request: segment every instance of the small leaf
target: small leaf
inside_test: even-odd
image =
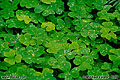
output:
[[[42,0],[43,3],[48,4],[55,3],[57,1],[55,0]]]
[[[104,70],[109,70],[110,68],[110,64],[106,62],[104,62],[104,64],[100,67]]]
[[[14,65],[15,63],[15,59],[13,58],[6,58],[3,60],[11,65]]]
[[[9,52],[4,52],[4,56],[7,57],[14,57],[15,55],[15,51],[11,49]]]
[[[59,66],[59,69],[65,72],[70,70],[71,68],[71,63],[66,61],[61,61],[63,62],[60,62],[58,66]]]
[[[16,15],[17,19],[20,21],[24,20],[25,24],[30,24],[28,23],[32,20],[28,17],[30,16],[22,15]]]
[[[15,61],[18,63],[20,63],[22,58],[22,56],[18,54],[15,56]]]
[[[78,49],[79,47],[78,43],[76,42],[71,42],[73,43],[68,46],[73,49]]]
[[[51,22],[43,22],[41,26],[41,28],[43,28],[47,27],[46,30],[48,32],[52,30],[55,30],[55,24],[54,24]]]

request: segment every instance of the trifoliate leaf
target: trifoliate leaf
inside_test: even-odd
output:
[[[55,0],[42,0],[43,3],[48,4],[55,3],[57,1]]]
[[[22,15],[16,15],[17,19],[20,21],[24,20],[25,24],[30,24],[28,23],[32,20],[28,17],[30,16]]]
[[[78,67],[74,67],[70,72],[73,78],[78,78],[79,77],[79,73],[80,69]]]
[[[110,68],[110,64],[106,62],[104,62],[104,64],[100,67],[104,70],[109,70]]]
[[[6,58],[3,60],[11,65],[14,65],[15,63],[15,59],[13,58]]]
[[[66,61],[63,61],[58,64],[59,67],[58,68],[63,71],[65,72],[70,70],[71,68],[71,63]]]
[[[81,57],[79,56],[75,56],[75,60],[74,58],[73,63],[76,65],[78,65],[82,63]]]
[[[55,24],[54,24],[51,22],[43,22],[41,26],[41,28],[45,28],[46,26],[46,31],[48,32],[52,30],[55,30]]]
[[[102,44],[97,47],[97,48],[100,52],[102,56],[107,56],[105,55],[109,54],[109,50],[113,48],[109,45],[107,44]]]
[[[68,46],[73,49],[78,49],[79,47],[78,43],[76,42],[71,42],[73,43]]]
[[[7,57],[14,57],[15,55],[15,51],[11,49],[9,52],[4,52],[4,56]]]
[[[6,21],[7,25],[8,23],[8,28],[25,28],[26,26],[24,22],[21,22],[16,19],[16,18],[12,18]]]
[[[92,69],[92,65],[91,67],[90,63],[86,62],[83,62],[80,66],[80,70],[83,70],[81,71],[88,69]]]
[[[37,6],[38,4],[38,0],[21,0],[20,5],[21,7],[32,8]]]
[[[22,56],[18,54],[15,56],[15,59],[16,63],[20,63],[22,58]]]
[[[21,34],[19,37],[19,41],[23,44],[27,46],[31,45],[35,45],[36,44],[34,40],[31,40],[31,35],[28,33],[24,34],[25,35]]]
[[[58,14],[62,14],[62,13],[64,10],[64,3],[60,0],[56,0],[56,3],[54,3],[50,5],[40,4],[42,5],[37,5],[34,10],[36,14],[37,13],[42,13],[43,16],[47,16],[51,14],[55,14],[55,12]],[[50,0],[43,0],[46,2],[50,2]],[[53,0],[53,1],[54,1],[55,0]]]
[[[53,70],[48,68],[44,68],[42,72],[44,74],[48,72],[51,73],[55,72]]]
[[[33,13],[29,16],[31,17],[31,21],[35,23],[41,22],[39,23],[45,22],[45,20],[43,16],[39,14],[35,13]]]
[[[0,11],[0,15],[5,19],[9,19],[10,17],[14,17],[14,11],[5,9]]]

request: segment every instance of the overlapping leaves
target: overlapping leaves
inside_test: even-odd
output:
[[[103,29],[100,30],[101,34],[102,32],[101,37],[103,37],[109,40],[112,38],[117,39],[117,36],[114,32],[118,31],[118,26],[113,26],[113,23],[111,22],[103,22],[102,25],[104,25],[100,27]]]
[[[37,5],[34,10],[36,14],[37,13],[42,13],[43,16],[47,16],[51,14],[55,14],[55,12],[58,14],[62,14],[64,10],[64,3],[60,0],[56,0],[56,3],[54,3],[50,5],[40,4],[42,5]],[[50,4],[51,1],[47,0],[41,0],[44,1],[46,3],[47,1],[47,4]],[[52,0],[52,2],[53,2],[53,1]],[[55,2],[55,1],[54,0],[54,2]]]
[[[9,58],[5,58],[4,61],[12,65],[16,64],[14,63],[17,62],[15,63],[20,63],[22,58],[23,57],[19,54],[16,54],[15,50],[12,50],[12,49],[8,52],[4,52],[4,56]],[[15,55],[16,55],[16,56],[15,57]]]

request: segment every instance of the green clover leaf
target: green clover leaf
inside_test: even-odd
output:
[[[105,5],[103,8],[103,10],[109,11],[112,6],[110,5]]]
[[[71,68],[71,63],[67,61],[63,61],[59,63],[58,66],[59,69],[65,72],[69,71]]]
[[[99,50],[102,56],[107,56],[105,55],[110,54],[109,51],[109,50],[113,48],[108,44],[101,44],[99,45],[98,45],[97,49]]]
[[[83,62],[80,66],[80,70],[83,70],[81,71],[88,69],[92,69],[92,65],[91,67],[90,63],[86,62]]]
[[[96,76],[109,76],[108,72],[103,71],[98,67],[94,67],[93,69],[89,69],[88,71],[88,75],[93,76],[93,75]],[[100,80],[100,79],[99,78],[99,80]]]
[[[46,26],[46,31],[48,32],[52,30],[55,30],[55,24],[51,22],[43,22],[41,26],[41,28],[45,28]]]
[[[32,68],[28,68],[26,65],[22,65],[22,66],[17,67],[17,72],[16,70],[17,77],[18,75],[21,76],[26,76],[27,79],[31,80],[36,79],[37,80],[41,79],[41,73],[36,71]],[[24,72],[24,73],[23,74],[23,72]]]
[[[89,56],[82,56],[82,57],[80,56],[76,56],[74,60],[73,61],[74,64],[76,65],[80,65],[79,69],[83,71],[87,69],[92,69],[91,63],[92,65],[94,62],[93,58],[92,57],[88,55]],[[88,68],[88,66],[89,66],[89,67]]]
[[[98,51],[97,49],[93,49],[90,54],[94,59],[98,59],[99,57],[99,56],[98,53],[97,55]]]
[[[19,37],[19,41],[23,44],[27,46],[32,45],[36,45],[36,43],[34,39],[31,39],[31,34],[27,33],[23,35],[22,33]]]
[[[65,22],[61,19],[57,19],[57,21],[58,25],[56,25],[56,29],[59,30],[63,29],[65,26]]]
[[[13,50],[8,51],[10,52],[6,52],[5,51],[4,56],[9,57],[14,57],[15,55],[15,51]]]
[[[18,3],[19,5],[20,0],[15,0],[11,2],[8,1],[10,0],[4,0],[6,1],[2,0],[2,3],[1,1],[0,6],[1,8],[7,10],[5,9],[12,10],[16,10],[17,8]]]
[[[115,12],[113,12],[113,15],[118,19],[116,20],[120,21],[120,14],[118,10],[115,10]]]
[[[82,59],[82,64],[80,66],[80,70],[92,69],[91,63],[92,65],[94,62],[93,58],[90,56],[82,56],[81,61]],[[88,66],[89,66],[89,67],[88,68]]]
[[[65,73],[61,73],[57,76],[60,78],[65,78],[65,80],[73,80],[71,74],[68,72],[63,72]]]
[[[69,6],[69,10],[70,10],[72,11],[68,13],[68,16],[75,18],[75,17],[80,19],[81,18],[92,18],[92,14],[91,16],[88,12],[87,13],[88,9],[89,8],[89,11],[91,11],[91,8],[88,7],[86,5],[82,5],[86,3],[82,0],[83,1],[68,1],[67,5]],[[79,8],[79,6],[80,6],[80,7]]]
[[[104,63],[101,67],[101,69],[105,70],[109,70],[110,68],[110,64],[106,62],[104,62]]]
[[[6,21],[7,25],[8,23],[8,28],[25,28],[27,26],[23,23],[25,22],[19,22],[16,18],[12,18]]]
[[[34,36],[34,39],[38,40],[37,41],[38,46],[39,45],[45,43],[47,39],[47,34],[44,29],[35,27],[35,25],[31,24],[29,24],[28,27],[22,30],[23,33],[27,33],[26,32]]]
[[[42,71],[42,74],[48,73],[47,72],[51,73],[55,72],[53,70],[48,68],[44,68]]]
[[[117,67],[120,63],[120,57],[119,59],[120,54],[118,53],[120,53],[120,49],[112,49],[110,50],[109,51],[114,54],[110,54],[109,57],[110,60],[113,61],[114,64],[117,64]]]
[[[78,31],[80,31],[80,33],[83,37],[87,37],[88,36],[91,40],[95,40],[98,36],[99,32],[100,33],[99,29],[100,31],[100,24],[98,23],[93,22],[89,23],[91,20],[89,19],[83,19],[79,22],[80,21],[73,21],[73,24],[77,26],[74,28]]]
[[[74,58],[73,63],[76,65],[78,65],[82,63],[81,56],[75,56],[75,60]]]
[[[55,0],[42,0],[43,3],[48,4],[55,3],[57,1]]]
[[[6,24],[3,19],[4,18],[0,17],[0,31],[2,31]]]
[[[9,19],[10,17],[14,17],[14,11],[5,9],[4,9],[0,11],[0,15],[5,19]]]
[[[68,46],[73,49],[78,49],[79,47],[78,43],[76,42],[71,42],[73,43]]]
[[[5,42],[1,41],[0,44],[0,57],[4,57],[4,52],[8,51],[9,49],[8,42]]]
[[[31,15],[30,11],[26,10],[25,11],[21,10],[17,10],[16,13],[16,15],[23,15],[30,16]]]
[[[26,49],[20,50],[20,52],[23,56],[23,60],[25,60],[25,62],[29,64],[32,63],[37,63],[38,64],[42,62],[43,61],[45,60],[42,58],[40,58],[41,55],[45,53],[44,48],[45,47],[41,46],[35,45],[34,47],[30,46],[27,46]],[[42,61],[42,59],[43,59],[43,60]]]
[[[102,28],[101,31],[102,35],[101,33],[101,37],[103,37],[109,40],[112,38],[115,39],[117,39],[117,35],[113,32],[111,32],[109,33],[110,30],[107,28]]]
[[[93,2],[95,8],[97,8],[99,10],[104,9],[104,5],[109,1],[105,0],[95,0],[94,4]]]
[[[74,78],[78,78],[79,76],[79,71],[80,71],[79,67],[74,67],[70,72],[72,77]]]
[[[7,62],[1,62],[0,60],[0,66],[1,64],[0,69],[3,70],[8,70],[8,66],[6,65],[9,65],[5,63]]]
[[[6,58],[3,60],[11,65],[14,65],[16,63],[14,62],[19,63],[20,63],[22,58],[23,57],[19,54],[15,54],[17,53],[15,51],[11,49],[9,52],[4,52],[4,56],[9,58]],[[16,55],[16,56],[15,57],[15,55]]]
[[[90,53],[90,49],[88,48],[80,48],[80,53],[83,54],[89,54]]]
[[[65,46],[64,48],[64,44],[53,42],[48,42],[50,43],[46,43],[45,46],[48,47],[47,52],[50,53],[55,53],[55,54],[60,50],[66,48]],[[53,46],[53,44],[54,44],[54,45]]]
[[[42,13],[43,16],[47,16],[51,14],[55,14],[55,12],[58,14],[62,14],[64,10],[64,3],[60,0],[56,0],[56,3],[54,3],[50,5],[40,4],[42,5],[37,5],[34,10],[36,14],[37,13]],[[47,0],[47,1],[48,1],[49,0]]]
[[[44,11],[47,7],[47,5],[41,4],[42,5],[37,5],[34,10],[36,14],[37,13],[40,13]]]
[[[13,2],[9,2],[9,0],[4,0],[6,1],[2,0],[1,4],[0,2],[0,7],[3,9],[0,11],[0,15],[5,19],[9,19],[10,17],[14,17],[14,11],[12,11],[17,9],[17,7],[18,3],[19,5],[20,0],[14,0]]]
[[[75,51],[70,51],[68,52],[67,50],[66,55],[66,57],[69,59],[73,59],[75,57],[76,53]]]
[[[102,25],[104,25],[100,27],[103,29],[100,30],[101,34],[102,32],[101,37],[104,37],[109,40],[112,38],[115,39],[117,39],[117,36],[114,32],[118,31],[118,26],[113,26],[113,23],[111,22],[103,22]]]
[[[17,19],[20,21],[24,20],[25,24],[30,24],[28,23],[32,20],[28,17],[30,16],[22,15],[16,15]]]
[[[38,4],[38,0],[21,0],[20,2],[20,6],[23,7],[25,6],[27,8],[32,8],[37,6]]]
[[[43,16],[39,14],[35,13],[31,13],[30,18],[31,16],[31,21],[35,23],[41,22],[39,23],[45,22],[45,20]]]
[[[102,29],[104,27],[105,28],[109,28],[111,32],[116,32],[118,30],[118,26],[113,26],[113,23],[111,22],[104,22],[102,23],[103,27],[101,25]]]
[[[43,75],[43,79],[41,80],[48,80],[48,79],[52,80],[56,80],[55,76],[54,78],[53,75],[53,74],[49,72],[47,72]]]
[[[52,68],[56,67],[57,61],[55,58],[52,57],[48,60],[48,64],[52,66]]]
[[[105,10],[102,10],[96,14],[98,15],[100,20],[104,20],[109,21],[114,19],[116,17],[111,13],[107,13],[107,11]]]

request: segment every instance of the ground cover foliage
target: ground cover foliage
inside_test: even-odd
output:
[[[107,76],[110,78],[107,80],[115,80],[109,76],[113,75],[118,77],[117,80],[120,80],[120,0],[0,0],[0,76],[26,76],[26,80],[88,80],[83,78],[83,76]],[[100,80],[102,79],[96,79],[90,80]],[[14,78],[9,80],[15,80]],[[18,80],[23,80],[22,78]],[[106,80],[105,78],[101,80]]]

